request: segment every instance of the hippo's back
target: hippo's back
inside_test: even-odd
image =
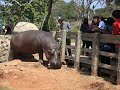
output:
[[[30,31],[25,31],[15,35],[11,38],[10,44],[12,49],[16,52],[25,53],[33,53],[31,54],[36,53],[38,53],[42,48],[41,43],[43,42],[41,41],[42,37],[43,37],[48,33],[46,33],[43,31],[38,31],[32,30]]]

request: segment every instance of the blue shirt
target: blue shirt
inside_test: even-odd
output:
[[[104,21],[100,21],[99,24],[98,28],[99,27],[101,29],[105,29],[105,25]]]

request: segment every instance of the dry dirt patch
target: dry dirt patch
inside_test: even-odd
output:
[[[14,90],[120,90],[119,86],[115,86],[110,84],[111,83],[106,82],[100,78],[96,77],[88,76],[80,74],[80,73],[73,69],[68,68],[65,66],[58,70],[50,70],[40,64],[41,63],[35,62],[22,62],[19,60],[15,60],[13,61],[0,64],[0,86],[3,86],[11,88]]]

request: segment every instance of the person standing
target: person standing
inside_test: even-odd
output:
[[[61,18],[59,19],[58,20],[58,21],[60,25],[60,30],[58,31],[65,31],[70,32],[71,31],[71,27],[69,22],[63,21],[65,20]],[[71,40],[67,38],[66,39],[66,43],[67,45],[71,45]],[[68,53],[70,57],[72,54],[71,53],[71,49],[68,49]]]
[[[110,18],[107,18],[105,29],[105,34],[112,34],[113,27],[114,19],[112,17],[108,17]]]
[[[113,29],[112,34],[116,35],[120,35],[120,10],[114,10],[112,14],[113,17],[115,21],[113,24]]]
[[[84,18],[83,23],[81,25],[80,31],[83,33],[89,33],[90,31],[89,24],[88,23],[88,19],[86,18]],[[90,41],[81,40],[83,41],[82,49],[83,47],[84,49],[86,45],[86,48],[89,48],[90,44],[89,45]],[[83,53],[81,54],[86,56],[88,53],[86,52],[81,52]]]
[[[113,28],[112,33],[114,35],[120,35],[120,10],[114,10],[112,13],[112,15],[115,21],[113,24]],[[115,47],[115,52],[118,52],[118,48],[120,47],[120,44],[116,44]]]
[[[104,20],[105,19],[101,16],[99,16],[99,23],[98,27],[100,32],[103,33],[105,33],[105,25],[106,27]]]

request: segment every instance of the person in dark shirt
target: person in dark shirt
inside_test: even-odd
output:
[[[108,17],[110,18],[107,18],[105,29],[105,34],[112,34],[112,32],[114,20],[112,17]]]
[[[81,26],[80,31],[83,33],[89,33],[90,31],[89,24],[88,23],[88,19],[86,18],[84,18],[83,24]],[[86,48],[89,48],[90,44],[89,43],[91,42],[83,40],[82,39],[83,43],[82,48],[85,48],[86,45]],[[87,53],[85,52],[83,52],[83,55],[87,55]]]
[[[99,16],[94,16],[91,24],[90,25],[90,32],[93,33],[99,31],[98,29],[99,23]]]

